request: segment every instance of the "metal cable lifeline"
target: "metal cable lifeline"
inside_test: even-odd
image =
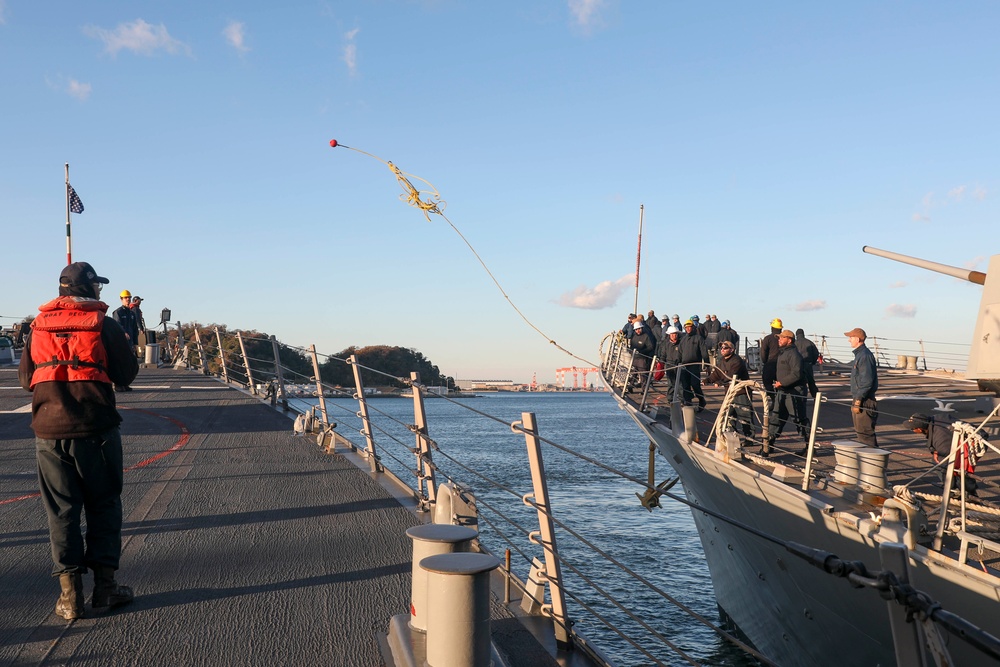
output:
[[[856,588],[869,587],[876,589],[885,600],[892,600],[906,607],[910,617],[916,616],[921,622],[932,620],[953,634],[995,658],[1000,659],[1000,639],[973,625],[954,613],[946,611],[928,595],[901,581],[892,571],[869,571],[863,561],[846,561],[831,553],[791,541],[787,541],[731,518],[721,513],[699,505],[668,491],[664,491],[660,494],[783,548],[790,553],[823,571],[838,577],[848,579]],[[649,489],[648,484],[640,482]]]
[[[927,595],[906,584],[901,584],[892,572],[869,572],[861,561],[842,561],[836,555],[790,541],[785,541],[692,502],[675,494],[663,491],[610,466],[532,432],[533,437],[562,451],[651,490],[658,490],[668,497],[777,545],[824,571],[849,580],[856,587],[869,587],[877,589],[883,597],[903,604],[922,621],[933,620],[955,634],[995,657],[1000,657],[1000,640],[973,626],[954,614],[945,611]],[[546,512],[558,525],[624,571],[648,585],[645,580],[620,564]],[[464,409],[507,426],[514,432],[528,433],[518,422],[512,424],[462,403],[448,399]],[[513,491],[460,463],[442,451],[441,454],[466,470],[515,495]],[[567,566],[590,583],[588,578],[568,561]],[[522,528],[501,513],[496,513],[523,532]],[[389,415],[382,413],[387,419],[403,424]],[[729,637],[722,629],[715,630],[724,636]],[[415,451],[407,445],[403,445],[409,452]],[[401,461],[393,456],[393,460],[405,466]],[[709,621],[702,621],[710,627],[714,628]],[[635,645],[631,639],[622,636],[631,644]],[[652,590],[662,594],[657,588],[651,586]],[[408,383],[423,388],[419,383]],[[602,623],[608,623],[595,614]],[[614,604],[622,606],[609,597]],[[390,435],[399,444],[404,444]],[[592,583],[596,591],[601,590]]]
[[[330,140],[330,146],[334,148],[341,147],[365,155],[385,164],[393,173],[404,192],[400,197],[402,201],[420,210],[429,222],[431,213],[441,216],[463,241],[475,257],[507,302],[528,326],[539,334],[555,347],[573,358],[593,366],[598,365],[593,362],[577,355],[559,344],[526,317],[506,292],[480,255],[452,221],[443,212],[446,205],[433,185],[423,178],[403,172],[391,162],[362,150],[344,145],[335,140]],[[412,185],[411,178],[421,181],[429,187],[431,191],[420,191]],[[430,194],[430,199],[420,199],[423,194]]]

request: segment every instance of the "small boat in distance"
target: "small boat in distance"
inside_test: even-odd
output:
[[[701,412],[683,404],[679,390],[670,391],[665,380],[635,376],[627,343],[617,331],[602,341],[602,372],[609,391],[671,465],[683,485],[705,553],[721,615],[767,657],[780,665],[888,665],[901,663],[930,646],[944,646],[956,665],[1000,664],[1000,516],[1000,450],[988,441],[1000,434],[998,391],[1000,387],[1000,254],[992,257],[986,275],[866,247],[864,251],[982,284],[984,289],[966,374],[972,382],[923,374],[879,368],[879,395],[923,393],[929,408],[953,405],[966,410],[949,414],[953,435],[950,458],[934,465],[923,437],[902,425],[909,414],[888,414],[880,405],[879,448],[855,443],[846,365],[826,364],[828,375],[816,377],[821,390],[812,406],[812,430],[805,456],[797,455],[799,441],[786,450],[779,439],[770,459],[757,455],[751,445],[743,447],[730,425],[731,398],[750,387],[754,392],[758,423],[767,424],[767,398],[759,382],[733,382],[725,393],[709,394],[722,402],[718,409]],[[906,622],[906,611],[891,602],[890,572],[922,592],[942,608],[967,620],[967,635],[983,639],[976,646],[935,624]],[[959,469],[978,463],[980,497],[974,497]],[[652,510],[663,494],[650,489],[642,503]]]

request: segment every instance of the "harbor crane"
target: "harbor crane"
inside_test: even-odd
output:
[[[566,373],[572,373],[573,379],[573,391],[580,390],[579,377],[582,373],[583,385],[583,389],[588,389],[587,378],[588,374],[593,373],[599,375],[599,369],[595,367],[590,367],[586,368],[573,366],[575,367],[556,368],[556,384],[565,389],[566,377]]]

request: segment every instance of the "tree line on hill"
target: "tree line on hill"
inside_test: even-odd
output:
[[[355,387],[353,367],[345,361],[353,355],[361,368],[362,383],[367,387],[379,386],[406,387],[413,371],[420,373],[420,383],[429,386],[455,386],[454,378],[443,375],[437,366],[416,349],[384,345],[350,346],[332,355],[317,354],[321,378],[325,385]],[[222,368],[217,352],[218,345],[214,330],[219,330],[227,371],[232,376],[244,377],[243,356],[236,330],[230,333],[226,325],[199,325],[195,323],[182,326],[185,342],[189,345],[194,341],[196,328],[205,350],[209,371],[221,374]],[[274,348],[268,334],[254,330],[240,332],[255,382],[267,382],[274,376]],[[310,350],[288,346],[278,341],[277,346],[285,383],[308,383],[315,376]],[[171,342],[175,342],[177,333],[175,329],[167,334]],[[197,362],[197,348],[192,348],[189,352]]]

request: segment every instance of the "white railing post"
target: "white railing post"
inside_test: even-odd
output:
[[[813,460],[818,419],[820,407],[823,397],[823,393],[818,391],[814,399],[814,407],[811,425],[803,480],[801,488],[805,493],[808,489]]]
[[[355,399],[358,400],[359,408],[358,417],[362,418],[363,426],[361,433],[366,439],[366,455],[372,472],[380,472],[381,468],[376,454],[373,430],[367,407],[366,399],[359,366],[356,355],[351,355],[348,359],[348,363],[352,366],[356,387],[356,392]]]
[[[952,444],[950,453],[947,459],[946,466],[943,494],[940,509],[940,516],[933,544],[933,548],[936,552],[941,550],[944,532],[947,522],[951,491],[953,485],[955,474],[955,463],[961,435],[959,430],[955,429],[953,433]]]
[[[275,336],[271,334],[270,338],[273,354],[276,380],[278,385],[277,391],[282,403],[283,408],[286,412],[289,408],[288,403],[288,399],[281,366],[280,359],[279,347]]]
[[[258,393],[253,377],[249,359],[246,353],[245,346],[241,332],[237,331],[237,337],[244,362],[244,366],[246,371],[248,386],[252,395],[257,395]]]
[[[325,426],[329,425],[328,416],[325,402],[324,389],[322,383],[318,358],[315,345],[310,345],[310,351],[314,373],[314,378],[316,386],[317,395],[321,412],[323,425]]]
[[[908,617],[908,609],[891,598],[887,600],[889,617],[897,664],[915,667],[924,667],[928,664],[924,649],[925,639],[921,624]],[[883,569],[894,573],[901,584],[909,584],[909,560],[907,547],[900,543],[882,543],[879,547],[880,563]]]
[[[416,466],[417,490],[420,504],[419,511],[431,510],[436,503],[436,481],[431,452],[426,415],[419,372],[411,372],[411,384],[414,402],[414,430],[416,438]]]
[[[528,539],[543,547],[546,565],[544,577],[549,586],[551,609],[542,608],[553,618],[556,642],[558,647],[566,650],[572,649],[572,642],[566,610],[560,564],[543,460],[535,417],[535,413],[523,412],[521,422],[512,425],[513,431],[521,430],[525,435],[533,486],[533,494],[525,495],[524,503],[536,506],[540,530],[530,535]]]
[[[226,360],[222,344],[221,334],[218,327],[214,328],[216,335],[219,353],[219,357],[222,369],[222,376],[225,382],[228,384],[229,380]]]
[[[199,361],[201,365],[202,372],[205,376],[209,374],[206,355],[204,349],[197,326],[195,326],[194,329],[196,344],[199,356]]]

